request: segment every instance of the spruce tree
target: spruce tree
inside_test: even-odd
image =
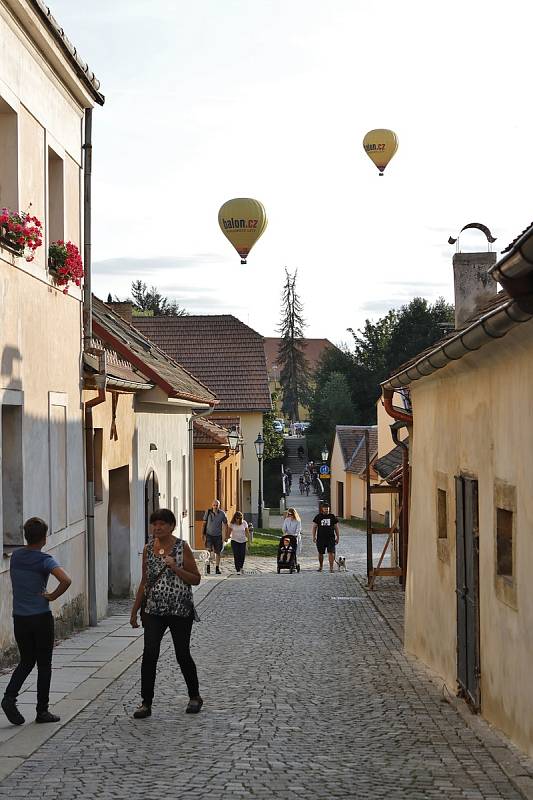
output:
[[[281,339],[279,347],[280,381],[282,392],[282,410],[292,423],[299,420],[299,406],[308,406],[310,393],[309,384],[309,368],[305,353],[305,343],[303,337],[305,323],[303,317],[303,307],[296,290],[297,269],[292,276],[285,268],[286,278],[282,295],[282,311],[279,331],[281,335]]]

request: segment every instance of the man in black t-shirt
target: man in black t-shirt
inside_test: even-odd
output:
[[[333,572],[333,568],[335,555],[335,548],[339,541],[340,535],[338,521],[337,517],[330,512],[329,503],[324,501],[320,505],[320,510],[313,520],[313,525],[312,529],[313,541],[317,545],[319,565],[318,571],[322,571],[324,554],[327,550],[330,568],[330,572]]]

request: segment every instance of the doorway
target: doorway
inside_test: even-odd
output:
[[[336,516],[340,518],[344,518],[344,482],[337,481],[337,511]]]
[[[252,513],[252,496],[251,481],[245,479],[242,484],[242,490],[243,496],[242,501],[243,505],[242,509],[243,513],[248,514]]]
[[[456,584],[457,606],[457,677],[459,692],[475,711],[479,711],[481,704],[480,687],[479,602],[479,540],[478,481],[465,476],[455,477],[456,493]]]
[[[149,522],[152,512],[159,509],[159,483],[157,475],[154,470],[150,470],[145,482],[145,543],[147,543],[149,539],[150,529],[150,524]]]
[[[128,465],[109,471],[108,535],[108,593],[110,597],[128,597],[130,593],[131,581],[130,564],[131,560],[130,533],[130,503],[129,480],[129,469]]]

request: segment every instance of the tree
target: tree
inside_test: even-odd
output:
[[[316,389],[311,406],[311,419],[316,415],[316,407],[320,402],[320,392],[323,392],[331,374],[339,372],[345,375],[354,412],[351,424],[374,424],[376,420],[376,404],[381,392],[380,385],[390,374],[404,363],[435,343],[443,335],[445,326],[453,323],[454,309],[441,298],[432,305],[422,298],[414,298],[411,302],[397,310],[392,310],[375,322],[367,320],[362,328],[356,332],[350,329],[354,342],[353,351],[346,347],[325,352],[320,362],[316,377]]]
[[[187,311],[183,308],[174,300],[170,300],[162,295],[155,286],[148,288],[146,284],[142,280],[132,281],[131,288],[134,304],[139,311],[144,314],[150,316],[182,316],[187,315]]]
[[[356,412],[350,396],[350,391],[348,381],[345,375],[339,372],[331,372],[322,388],[316,387],[311,407],[311,424],[306,436],[309,450],[313,458],[318,460],[324,444],[327,444],[330,452],[332,451],[336,425],[355,424]]]
[[[292,421],[299,421],[299,405],[307,406],[309,402],[310,391],[309,386],[309,368],[305,353],[305,344],[303,340],[304,320],[302,315],[303,307],[296,291],[297,270],[292,277],[286,268],[286,278],[282,295],[282,312],[279,330],[282,339],[279,346],[280,378],[280,383],[282,391],[282,411]]]
[[[284,444],[283,435],[274,430],[274,420],[277,416],[273,409],[263,415],[263,428],[264,450],[263,456],[265,462],[274,459],[281,458],[284,453]],[[272,398],[273,405],[275,408],[276,392],[274,392]]]

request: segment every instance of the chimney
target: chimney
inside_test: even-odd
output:
[[[488,271],[496,262],[498,255],[490,250],[491,245],[495,240],[487,227],[479,223],[470,223],[462,228],[461,233],[466,229],[473,228],[481,230],[486,236],[489,249],[484,252],[462,253],[458,250],[453,257],[455,305],[455,329],[461,328],[469,317],[473,315],[478,309],[492,299],[497,294],[497,285],[494,279]],[[451,237],[447,240],[451,245],[459,242],[459,236],[455,239]]]
[[[132,324],[133,308],[133,304],[130,302],[109,301],[105,304],[110,307],[112,311],[113,311],[126,321],[130,325]]]

